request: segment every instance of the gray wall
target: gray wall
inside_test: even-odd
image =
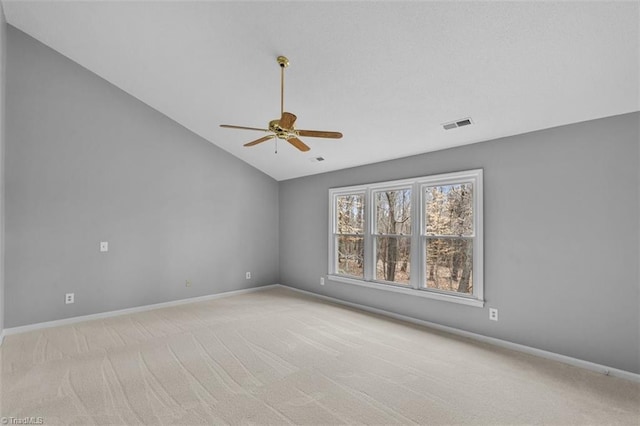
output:
[[[7,35],[6,264],[6,327],[10,327],[275,283],[278,279],[278,182],[199,137],[85,69],[9,25]],[[75,304],[64,305],[64,293],[75,292]],[[109,241],[110,251],[101,255],[98,242]],[[245,271],[252,271],[253,280],[245,280]],[[185,280],[192,280],[191,288],[185,287]]]
[[[5,278],[6,307],[5,326],[9,327],[280,282],[284,284],[362,304],[639,373],[640,366],[639,267],[639,113],[572,125],[388,162],[278,183],[200,138],[86,70],[10,26],[7,31],[6,263]],[[485,308],[477,308],[335,283],[319,286],[319,278],[327,271],[327,189],[334,187],[469,169],[485,168]],[[488,321],[488,307],[500,308],[500,322]],[[66,306],[62,300],[65,292],[75,292],[76,304]],[[109,240],[110,253],[99,254],[98,242]],[[247,269],[254,273],[251,282],[243,278]]]
[[[639,228],[639,114],[635,113],[535,132],[392,161],[281,182],[280,191],[280,277],[283,284],[345,300],[633,372],[640,373],[638,245]],[[327,273],[328,188],[470,169],[484,168],[485,308],[477,308],[328,281],[322,288],[318,279]],[[499,322],[488,321],[488,307],[499,308]]]
[[[5,156],[5,117],[6,67],[6,31],[7,25],[2,4],[0,2],[0,343],[2,339],[2,332],[4,325],[4,294],[5,282],[4,245],[5,240],[4,233],[5,207],[5,164],[4,160]]]

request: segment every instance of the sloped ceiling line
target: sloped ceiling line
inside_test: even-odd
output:
[[[3,1],[8,22],[102,77],[206,139],[275,178],[281,180],[407,156],[546,128],[640,110],[638,87],[638,2],[499,2],[131,2]],[[310,151],[304,154],[289,146],[282,146],[275,155],[271,141],[248,149],[241,145],[253,138],[253,133],[218,128],[222,122],[262,128],[279,115],[279,69],[274,59],[282,53],[292,61],[287,73],[286,109],[298,115],[298,128],[340,130],[345,136],[340,140],[309,139]],[[442,130],[442,123],[470,116],[475,124],[449,131]],[[309,161],[318,155],[326,159],[321,162]]]

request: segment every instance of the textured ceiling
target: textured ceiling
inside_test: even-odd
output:
[[[556,126],[639,110],[639,2],[618,2],[216,2],[4,1],[7,22],[65,55],[208,140],[278,180],[302,176],[426,152]],[[279,68],[274,58],[283,53],[292,61],[286,75],[285,109],[297,114],[299,128],[342,131],[343,140],[305,139],[312,149],[305,154],[280,141],[276,155],[272,141],[247,149],[241,145],[262,135],[257,132],[221,129],[219,123],[261,127],[279,116]],[[467,117],[472,117],[474,125],[445,132],[441,123]],[[327,161],[316,163],[309,160],[320,155]]]

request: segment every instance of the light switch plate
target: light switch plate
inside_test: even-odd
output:
[[[100,242],[100,252],[108,252],[108,242]]]

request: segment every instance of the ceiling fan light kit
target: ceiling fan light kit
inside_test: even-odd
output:
[[[270,121],[267,129],[230,125],[221,125],[219,127],[236,129],[260,131],[271,133],[271,134],[244,144],[245,147],[250,147],[275,138],[285,140],[302,152],[310,151],[310,147],[300,140],[298,136],[308,137],[338,139],[344,136],[340,132],[308,130],[296,129],[294,126],[297,116],[289,112],[284,112],[284,69],[290,65],[288,58],[282,56],[278,56],[277,61],[281,70],[281,80],[280,119],[275,119]]]

